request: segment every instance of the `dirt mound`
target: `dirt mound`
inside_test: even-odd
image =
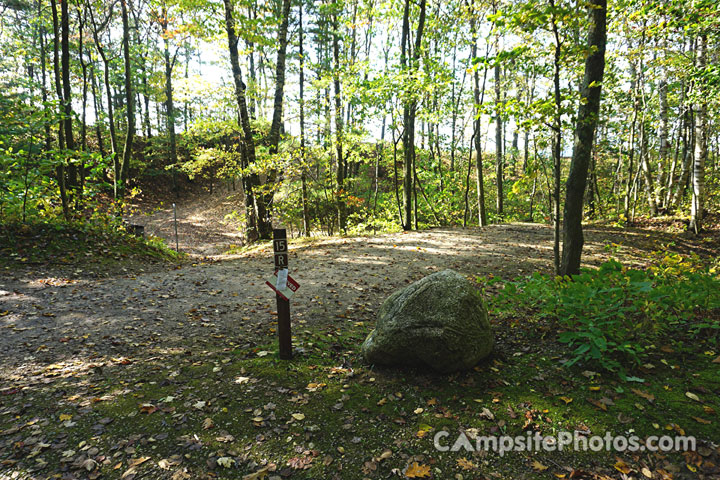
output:
[[[144,225],[146,234],[153,235],[164,239],[171,247],[176,248],[175,225],[172,203],[176,203],[177,221],[177,241],[180,251],[198,255],[215,255],[226,251],[230,246],[243,243],[242,220],[244,210],[243,195],[240,191],[224,186],[216,186],[211,193],[207,186],[202,186],[195,191],[181,194],[177,201],[169,191],[165,196],[141,197],[131,206],[134,213],[126,218],[132,223]]]

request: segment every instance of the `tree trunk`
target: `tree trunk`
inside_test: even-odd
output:
[[[589,9],[591,19],[588,35],[588,50],[592,52],[586,59],[584,76],[581,91],[581,100],[578,110],[575,139],[572,159],[566,187],[566,197],[564,213],[563,244],[563,254],[560,274],[565,275],[578,274],[584,240],[582,228],[583,201],[589,165],[591,160],[593,141],[600,108],[601,87],[605,65],[606,29],[607,0],[591,0]]]
[[[496,117],[495,136],[495,156],[496,178],[496,212],[498,220],[502,218],[504,211],[504,204],[503,200],[504,194],[503,184],[504,180],[503,141],[503,128],[502,109],[501,86],[501,74],[499,62],[496,60],[494,71],[495,113]],[[496,54],[499,54],[499,41],[496,41]]]
[[[76,147],[72,127],[73,114],[72,105],[72,90],[70,80],[70,59],[69,40],[70,36],[69,13],[69,6],[67,1],[61,1],[61,64],[62,76],[64,120],[63,121],[66,147],[70,150],[75,150]],[[73,197],[77,195],[78,178],[76,165],[69,163],[66,167],[66,184],[69,188]]]
[[[668,138],[669,134],[668,129],[668,103],[667,94],[668,86],[666,69],[661,67],[662,71],[658,85],[659,103],[660,108],[659,113],[660,121],[659,134],[658,165],[656,203],[657,207],[664,210],[668,207],[665,204],[665,194],[664,190],[666,183],[666,171],[668,159],[669,147]]]
[[[88,65],[85,60],[84,55],[84,37],[83,32],[87,16],[86,11],[83,11],[78,5],[78,27],[79,31],[78,48],[78,57],[81,65],[82,77],[82,103],[81,126],[81,149],[84,153],[87,149],[87,128],[86,121],[88,88]],[[85,176],[85,156],[82,155],[79,173],[79,189],[76,201],[76,208],[79,210],[81,206],[84,192]]]
[[[285,81],[287,38],[289,16],[291,4],[291,0],[283,0],[283,6],[281,24],[278,33],[278,51],[276,65],[276,82],[274,96],[272,121],[268,138],[269,154],[276,155],[278,151],[283,115],[283,100]],[[261,239],[270,239],[272,235],[272,208],[277,172],[276,168],[271,168],[267,175],[267,179],[264,188],[258,197],[263,206],[264,215],[258,218],[258,232]]]
[[[412,229],[411,217],[413,202],[412,196],[414,184],[413,165],[415,154],[415,121],[417,101],[414,97],[404,102],[404,134],[403,138],[404,156],[404,199],[405,221],[403,229],[407,231]],[[415,43],[409,66],[407,60],[410,47],[409,28],[409,16],[410,0],[406,0],[403,18],[403,26],[401,56],[401,66],[404,70],[408,68],[413,71],[419,67],[418,63],[419,59],[426,14],[426,6],[427,0],[420,0],[420,10],[417,30],[415,37]]]
[[[169,42],[170,36],[168,30],[168,10],[163,6],[160,23],[162,30],[164,67],[165,65],[164,85],[166,101],[165,103],[166,111],[166,126],[168,134],[170,154],[169,163],[171,165],[173,178],[173,187],[176,196],[178,195],[177,174],[177,165],[178,161],[177,156],[176,121],[176,111],[174,103],[172,80],[172,74],[176,59],[175,55],[171,60]]]
[[[109,62],[104,48],[103,48],[99,38],[100,33],[100,29],[95,19],[92,6],[88,6],[88,10],[93,26],[93,36],[96,48],[103,62],[104,85],[108,107],[108,121],[111,144],[111,154],[113,158],[113,174],[114,198],[118,198],[118,183],[120,176],[120,160],[117,154],[118,150],[114,116],[114,106],[111,88],[109,68]],[[104,23],[106,27],[112,15],[112,11],[109,11],[107,20]]]
[[[560,205],[561,185],[560,181],[561,171],[562,133],[562,109],[560,85],[560,68],[562,44],[558,30],[557,21],[553,12],[552,19],[552,26],[555,42],[553,65],[554,69],[553,78],[555,110],[554,116],[552,145],[553,167],[553,219],[554,235],[553,254],[555,273],[559,275],[561,270],[560,251]],[[550,0],[550,4],[554,9],[555,5],[554,0]]]
[[[704,212],[705,188],[705,165],[707,157],[707,131],[706,127],[707,117],[707,102],[700,100],[695,117],[695,144],[693,164],[692,195],[690,229],[697,235],[702,228],[702,224]],[[704,34],[698,38],[697,51],[697,71],[703,71],[706,66],[706,60],[707,38]],[[700,83],[701,79],[696,79],[695,89],[701,93],[696,96],[700,99],[704,98],[702,93],[704,89]]]
[[[75,150],[75,145],[72,127],[72,120],[73,114],[72,105],[70,77],[69,26],[69,14],[67,1],[61,1],[61,47],[62,53],[61,57],[62,81],[63,99],[62,97],[64,116],[63,122],[66,147],[70,150]],[[75,186],[74,179],[70,178],[69,186]]]
[[[224,0],[225,14],[225,24],[228,37],[228,44],[235,88],[235,94],[240,114],[240,121],[244,136],[243,149],[244,167],[255,164],[255,144],[249,118],[245,93],[246,87],[242,79],[242,72],[240,68],[237,44],[238,40],[235,31],[235,22],[233,17],[231,0]],[[252,173],[243,177],[243,184],[245,196],[246,214],[246,237],[248,241],[258,240],[257,222],[259,218],[265,218],[264,205],[256,200],[254,189],[260,183],[256,173]]]
[[[132,73],[130,57],[130,48],[129,44],[130,30],[127,5],[127,0],[120,0],[123,31],[122,43],[123,47],[124,67],[124,83],[126,103],[127,121],[127,129],[125,141],[123,149],[123,156],[120,174],[120,184],[124,190],[129,180],[132,152],[135,130],[135,102],[132,87]]]
[[[478,225],[482,227],[487,226],[487,215],[485,205],[484,178],[483,173],[482,150],[481,127],[481,114],[484,98],[487,75],[487,63],[485,63],[482,85],[482,89],[480,88],[479,75],[477,68],[474,69],[474,97],[475,107],[474,112],[475,120],[474,124],[475,136],[476,165],[477,173],[476,180],[477,188],[478,218]],[[471,22],[471,31],[473,39],[472,52],[472,57],[477,59],[477,36],[476,21],[474,13],[472,13]],[[489,52],[489,44],[486,50],[486,58]]]
[[[90,64],[91,90],[93,98],[93,110],[95,118],[95,130],[100,154],[103,158],[106,155],[101,126],[100,118],[102,115],[102,98],[98,96],[103,92],[98,93],[96,76],[94,64]]]
[[[341,91],[339,72],[340,67],[339,46],[339,26],[337,14],[335,14],[333,25],[333,51],[334,69],[333,76],[334,92],[336,139],[336,155],[337,159],[336,170],[336,183],[335,187],[336,193],[337,210],[338,226],[339,231],[344,233],[346,229],[346,217],[343,188],[346,168],[343,156],[343,119]]]
[[[304,81],[304,65],[305,61],[304,52],[303,9],[302,1],[299,5],[299,108],[300,134],[300,151],[301,173],[301,194],[303,221],[303,234],[310,237],[311,225],[308,204],[308,199],[306,175],[306,149],[305,126],[305,118]]]
[[[64,106],[59,54],[60,44],[60,38],[57,5],[56,0],[51,0],[51,5],[53,21],[53,59],[55,75],[55,81],[56,93],[62,109],[62,113],[64,113]],[[56,168],[56,177],[58,184],[63,212],[66,221],[70,219],[70,211],[65,179],[66,174],[65,169],[65,161],[63,158]],[[58,148],[63,151],[66,147],[64,131],[65,125],[61,122],[58,129]]]

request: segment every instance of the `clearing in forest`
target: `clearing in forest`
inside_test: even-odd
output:
[[[241,478],[248,475],[288,478],[520,478],[602,478],[649,472],[653,478],[694,476],[695,472],[716,472],[718,393],[716,351],[683,347],[683,335],[657,346],[642,372],[641,383],[622,382],[614,375],[561,366],[567,348],[557,343],[554,324],[517,308],[516,315],[494,309],[492,300],[505,280],[551,269],[551,228],[532,224],[508,224],[479,229],[442,229],[352,238],[332,238],[290,241],[290,269],[303,286],[291,303],[296,356],[291,362],[277,359],[275,298],[262,280],[272,269],[272,248],[268,243],[222,260],[198,258],[180,266],[130,264],[129,270],[98,280],[91,264],[78,268],[45,265],[5,268],[0,279],[2,386],[0,437],[1,471],[39,479],[55,474],[70,478]],[[374,324],[376,310],[389,293],[428,274],[452,267],[484,286],[497,340],[495,353],[471,372],[444,376],[422,371],[374,369],[359,358],[359,346]],[[576,452],[442,452],[433,447],[437,432],[447,431],[451,440],[461,431],[519,435],[579,430],[589,434],[633,431],[640,435],[684,432],[697,437],[701,448],[685,456]],[[681,253],[707,255],[713,250],[672,235],[638,229],[616,230],[598,226],[588,229],[587,263],[597,265],[614,256],[628,265],[646,266],[655,252],[669,247]]]

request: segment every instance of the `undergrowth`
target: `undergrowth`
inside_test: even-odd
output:
[[[524,314],[549,321],[557,326],[557,340],[571,349],[565,366],[579,364],[618,373],[625,380],[629,370],[640,364],[663,336],[687,336],[689,340],[701,338],[710,339],[710,346],[717,346],[720,327],[720,280],[714,268],[703,267],[678,255],[664,255],[645,271],[629,268],[614,260],[604,263],[597,269],[585,269],[573,278],[538,274],[506,283],[498,295],[492,299],[492,308],[503,316]]]

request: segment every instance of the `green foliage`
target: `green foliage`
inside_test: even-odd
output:
[[[619,373],[623,378],[630,368],[639,364],[646,354],[663,335],[675,336],[678,331],[687,332],[693,339],[710,333],[717,344],[720,321],[710,313],[720,309],[720,280],[713,270],[702,269],[676,255],[667,255],[647,271],[626,268],[616,261],[606,262],[597,269],[587,269],[571,279],[538,274],[507,284],[493,302],[493,307],[499,312],[524,312],[554,322],[559,329],[558,340],[572,349],[565,364],[571,366],[578,363]]]
[[[13,269],[24,266],[49,263],[59,266],[67,265],[74,268],[85,267],[96,269],[103,274],[108,274],[131,264],[140,263],[173,262],[183,259],[184,255],[170,249],[158,237],[138,238],[127,232],[122,222],[116,217],[109,215],[97,215],[91,220],[66,222],[56,218],[45,221],[13,222],[3,222],[0,226],[0,268]]]

